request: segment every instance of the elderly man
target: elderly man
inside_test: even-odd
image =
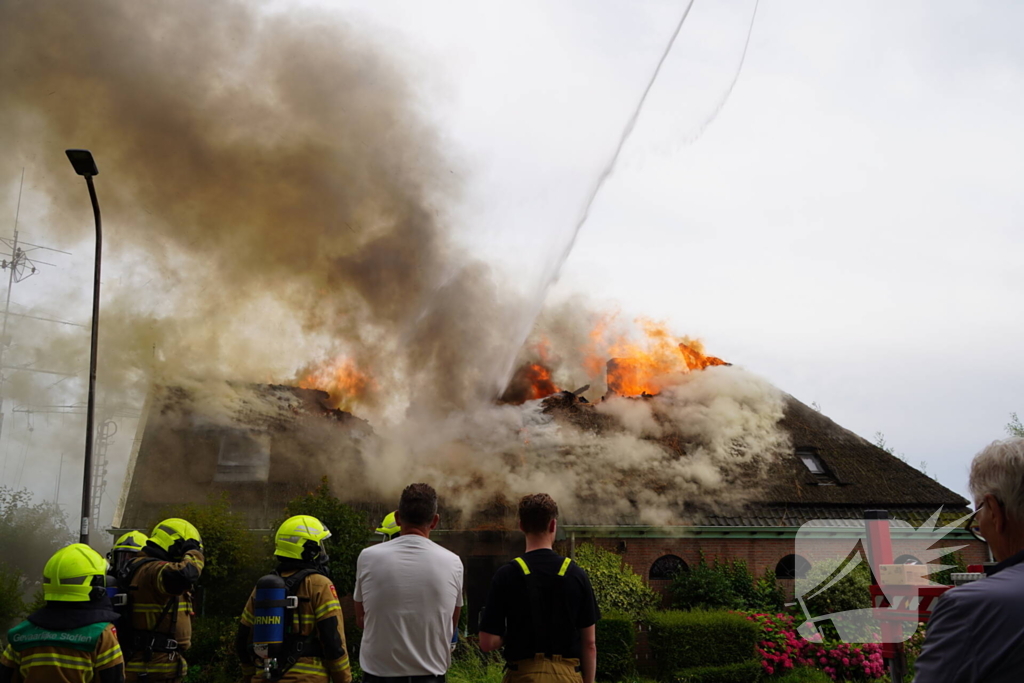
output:
[[[983,579],[948,591],[938,601],[929,624],[923,650],[916,663],[916,683],[1007,683],[1024,681],[1024,437],[995,441],[975,456],[971,466],[969,485],[976,509],[973,527],[976,533],[986,541],[999,564]]]

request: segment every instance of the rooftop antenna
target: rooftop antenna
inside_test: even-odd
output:
[[[8,286],[0,323],[0,436],[2,436],[4,423],[4,395],[3,391],[6,378],[4,371],[22,371],[71,377],[72,375],[28,366],[4,365],[5,356],[12,342],[8,334],[8,321],[11,316],[39,320],[45,322],[85,327],[68,321],[10,312],[11,298],[13,286],[27,279],[38,272],[40,265],[54,266],[54,264],[41,261],[30,256],[31,252],[41,249],[70,256],[69,252],[45,246],[20,241],[18,227],[20,220],[20,205],[22,200],[25,171],[23,166],[21,177],[13,233],[13,238],[0,238],[0,243],[10,249],[10,254],[0,253],[0,268],[9,272]],[[6,472],[7,451],[5,451],[4,463]]]

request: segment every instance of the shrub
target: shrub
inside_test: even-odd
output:
[[[226,493],[203,504],[186,504],[166,509],[163,517],[178,517],[188,520],[197,528],[203,539],[205,564],[199,584],[202,589],[196,607],[200,616],[221,617],[236,616],[240,614],[258,578],[271,570],[270,559],[260,552],[256,539],[248,529],[243,518],[233,512]]]
[[[725,561],[714,560],[710,565],[702,554],[700,562],[689,571],[677,573],[670,585],[669,590],[673,606],[678,609],[703,609],[707,610],[724,609],[767,611],[778,611],[783,609],[785,596],[772,571],[768,568],[760,578],[754,578],[743,560]]]
[[[676,574],[668,588],[673,607],[680,609],[702,609],[706,610],[727,609],[739,609],[743,607],[743,599],[736,591],[737,580],[736,571],[716,561],[709,565],[702,554],[699,563],[688,571],[682,571]]]
[[[798,635],[794,618],[788,615],[755,613],[747,615],[747,619],[758,625],[760,633],[757,651],[764,672],[770,675],[787,673],[802,666],[819,668],[832,680],[862,680],[882,677],[884,668],[879,644],[854,645],[837,641],[811,642]]]
[[[326,544],[330,557],[329,565],[332,579],[339,595],[345,595],[354,591],[356,561],[360,552],[368,545],[372,537],[372,527],[365,514],[357,511],[331,494],[328,478],[324,476],[316,489],[289,502],[285,508],[285,516],[276,523],[274,528],[289,517],[301,514],[311,515],[323,522],[331,532],[331,537]]]
[[[753,683],[759,680],[761,673],[761,666],[756,660],[719,666],[693,667],[677,672],[673,680],[679,683]]]
[[[635,672],[635,656],[636,634],[635,622],[629,615],[617,612],[604,613],[596,625],[597,667],[597,679],[604,681],[619,681]]]
[[[805,667],[800,667],[779,676],[771,678],[772,683],[832,683],[833,679],[827,674],[817,669]]]
[[[962,554],[958,552],[954,552],[937,561],[936,564],[950,565],[948,568],[936,572],[928,578],[935,583],[946,585],[952,585],[952,580],[950,575],[953,573],[962,573],[967,571],[967,565]]]
[[[238,626],[238,618],[206,616],[193,620],[193,629],[190,648],[186,654],[189,668],[185,683],[233,683],[241,679],[242,675],[240,664],[234,650],[234,641]]]
[[[659,676],[664,680],[670,680],[677,672],[694,667],[719,666],[746,662],[755,658],[755,649],[761,629],[739,613],[694,611],[690,612],[669,611],[653,613],[647,617],[650,625],[649,644]]]
[[[785,592],[777,580],[774,571],[770,568],[766,568],[764,574],[754,582],[753,600],[746,606],[747,610],[770,612],[778,612],[783,610],[785,606]]]
[[[645,612],[655,607],[660,601],[659,595],[645,583],[619,555],[590,544],[584,544],[575,549],[575,560],[588,574],[601,612],[618,612],[628,615],[638,621]]]
[[[870,587],[872,578],[870,570],[866,563],[862,562],[840,580],[826,590],[805,601],[808,609],[813,616],[817,616],[859,609],[871,608]],[[829,581],[832,575],[840,565],[839,561],[815,563],[804,579],[797,579],[797,591],[811,586],[815,590]]]

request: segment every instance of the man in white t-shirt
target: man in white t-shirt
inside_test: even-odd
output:
[[[410,484],[403,492],[395,518],[402,531],[392,541],[365,548],[358,557],[354,595],[357,624],[364,629],[360,649],[360,663],[365,683],[403,683],[443,681],[450,663],[450,645],[461,613],[464,576],[463,565],[458,556],[429,540],[429,534],[439,521],[436,492],[430,485]]]

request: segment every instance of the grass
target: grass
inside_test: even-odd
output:
[[[482,661],[479,657],[470,656],[453,660],[447,675],[448,683],[500,683],[504,675],[504,668],[501,663],[493,661]]]
[[[832,679],[821,670],[807,667],[799,667],[781,676],[769,677],[764,680],[774,683],[833,683]]]

